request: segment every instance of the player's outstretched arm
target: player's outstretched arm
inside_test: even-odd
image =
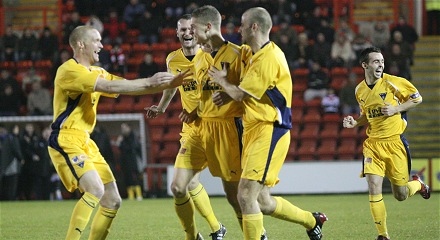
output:
[[[98,78],[95,88],[95,91],[110,93],[115,93],[137,95],[154,93],[162,91],[171,88],[175,88],[183,83],[183,80],[187,77],[192,75],[188,69],[187,71],[174,75],[170,73],[166,72],[159,72],[155,74],[149,78],[143,78],[134,80],[130,80],[110,81],[102,78]]]

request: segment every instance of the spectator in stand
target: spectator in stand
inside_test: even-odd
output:
[[[66,49],[60,49],[58,55],[53,62],[53,65],[51,71],[51,77],[50,86],[47,87],[53,87],[54,75],[55,77],[58,67],[60,66],[65,62],[71,58],[72,56],[70,51]],[[105,49],[101,49],[101,51],[103,50]]]
[[[104,30],[103,43],[106,44],[117,44],[115,43],[121,44],[122,40],[121,36],[122,36],[126,29],[126,25],[124,22],[120,21],[118,13],[113,7],[109,12],[109,15],[107,19],[104,24]]]
[[[289,44],[293,45],[297,45],[299,41],[299,37],[295,29],[291,27],[289,23],[285,21],[282,21],[279,26],[280,26],[279,30],[273,34],[273,41],[277,44],[281,42],[281,35],[287,35],[289,38]]]
[[[41,115],[51,115],[52,113],[52,97],[48,89],[42,87],[42,86],[41,82],[35,82],[33,83],[32,84],[32,89],[28,95],[27,104],[28,115],[34,116]]]
[[[120,74],[124,74],[126,70],[126,58],[125,53],[124,53],[122,48],[120,48],[119,44],[115,44],[111,50],[110,51],[110,58],[112,66],[111,69],[112,72],[117,72]]]
[[[400,31],[396,31],[392,34],[392,38],[389,43],[387,49],[389,51],[395,43],[399,45],[401,50],[401,54],[405,57],[406,60],[408,60],[410,65],[411,65],[414,53],[412,48],[410,44],[404,39],[402,34]],[[385,54],[387,54],[386,51]]]
[[[5,33],[1,38],[0,51],[2,53],[0,57],[1,57],[0,61],[16,61],[17,59],[16,53],[17,51],[19,41],[19,37],[13,32],[12,25],[8,25],[6,28]]]
[[[0,116],[17,116],[19,113],[23,95],[22,94],[20,87],[17,81],[10,74],[9,69],[2,69],[0,77]]]
[[[85,25],[84,24],[81,20],[80,16],[78,12],[75,11],[70,14],[70,20],[66,23],[64,24],[63,29],[63,44],[69,44],[69,42],[68,40],[71,33],[77,26]]]
[[[158,64],[153,61],[153,56],[152,54],[147,52],[144,56],[144,58],[142,62],[139,66],[139,78],[143,78],[150,77],[160,70]]]
[[[425,0],[425,6],[427,14],[427,34],[430,35],[440,35],[440,2],[436,0]]]
[[[355,37],[355,33],[354,32],[351,28],[347,21],[343,19],[341,19],[339,23],[340,24],[338,29],[335,33],[335,40],[339,34],[344,34],[349,42],[351,42],[353,41]]]
[[[139,27],[138,22],[139,24],[139,19],[144,13],[146,8],[144,4],[143,3],[139,3],[139,0],[130,0],[129,4],[125,7],[123,15],[123,19],[125,23],[126,23],[128,28],[132,29],[136,29]]]
[[[340,100],[338,96],[335,94],[335,90],[331,88],[330,87],[327,91],[326,95],[322,98],[321,103],[323,113],[339,113],[340,104]]]
[[[35,127],[33,123],[27,123],[20,139],[21,150],[22,150],[24,162],[20,176],[19,185],[19,198],[26,200],[31,200],[35,199],[36,193],[35,195],[37,173],[36,171],[39,167],[39,163],[41,159],[39,155],[39,147],[40,137],[35,130]]]
[[[329,79],[327,75],[321,68],[320,64],[316,62],[314,62],[310,70],[308,77],[307,88],[304,93],[304,101],[308,102],[309,101],[315,98],[321,98],[321,99],[326,96],[327,90],[329,87]]]
[[[31,28],[26,28],[23,30],[23,34],[18,43],[18,48],[19,60],[34,60],[36,59],[38,40],[35,35]]]
[[[331,44],[326,41],[325,39],[325,35],[322,33],[318,33],[314,44],[312,48],[312,59],[314,62],[318,62],[321,66],[326,68],[330,68],[330,66]]]
[[[400,16],[396,25],[392,27],[390,31],[392,36],[393,36],[396,31],[401,32],[404,41],[408,42],[412,48],[413,52],[414,50],[415,44],[418,40],[418,35],[414,27],[408,24],[403,16]]]
[[[275,4],[274,5],[274,14],[272,15],[273,23],[274,25],[278,25],[282,22],[286,22],[290,24],[292,22],[292,18],[295,14],[296,10],[296,4],[289,0],[290,1],[282,0],[277,0]]]
[[[101,34],[103,34],[104,30],[104,26],[101,20],[95,15],[91,15],[87,21],[86,21],[85,25],[90,26],[96,29]]]
[[[34,68],[30,68],[25,74],[22,81],[22,90],[23,92],[27,92],[31,90],[31,85],[35,82],[41,82],[42,80],[41,76],[37,74]]]
[[[291,69],[297,68],[295,59],[297,56],[297,52],[294,47],[290,44],[290,39],[286,34],[285,36],[284,34],[280,36],[280,41],[281,42],[277,43],[278,47],[282,50],[286,58],[288,64]]]
[[[51,60],[53,61],[56,57],[58,53],[59,48],[58,44],[58,40],[57,36],[53,34],[50,28],[51,27],[45,27],[43,31],[42,35],[39,39],[38,47],[40,58],[46,60]]]
[[[318,32],[317,31],[321,24],[321,19],[322,17],[321,12],[321,8],[318,6],[316,6],[313,10],[312,14],[307,14],[304,20],[304,23],[305,31],[311,39],[316,39],[317,37]]]
[[[241,37],[239,33],[235,30],[235,26],[233,22],[228,22],[225,27],[225,32],[223,35],[224,39],[238,45],[241,45]]]
[[[317,29],[313,36],[317,36],[318,33],[323,33],[325,36],[326,41],[331,44],[335,41],[335,30],[330,26],[327,18],[321,18],[320,26]]]
[[[165,17],[166,21],[165,22],[166,26],[168,27],[172,26],[172,23],[176,22],[178,17],[184,14],[184,3],[181,3],[184,1],[178,0],[167,0],[166,2],[165,11],[164,9]]]
[[[149,10],[145,10],[142,16],[140,16],[139,21],[139,27],[140,33],[138,37],[138,42],[141,43],[149,43],[147,44],[157,43],[159,39],[159,31],[161,28],[161,24],[162,26],[163,19],[159,17],[153,17],[150,11]]]
[[[39,158],[39,160],[35,162],[35,167],[33,170],[33,177],[32,181],[33,185],[34,199],[37,200],[50,200],[51,185],[50,187],[51,182],[50,180],[52,172],[52,165],[48,150],[48,136],[46,138],[41,134],[37,134],[38,138],[36,142],[35,151]],[[49,135],[50,135],[51,129],[44,129],[46,135]]]
[[[136,198],[138,201],[143,199],[141,185],[141,177],[140,173],[143,172],[141,152],[141,148],[140,144],[130,126],[125,123],[121,123],[121,134],[117,140],[117,145],[119,146],[121,154],[121,165],[124,176],[126,188],[127,188],[128,199],[133,200]]]
[[[336,41],[332,44],[331,55],[331,67],[340,67],[351,68],[353,62],[355,58],[355,55],[353,51],[352,45],[348,40],[344,34],[342,33],[337,36]]]
[[[355,57],[354,61],[357,62],[359,61],[360,54],[363,49],[367,48],[372,46],[372,45],[368,40],[362,33],[358,33],[355,37],[352,42],[352,47]]]
[[[6,127],[1,123],[0,124],[0,187],[0,200],[17,200],[17,193],[20,170],[21,170],[21,162],[23,161],[23,157],[20,146],[19,140],[13,132],[9,133]],[[14,125],[11,131],[19,131],[18,125]]]
[[[377,21],[373,26],[371,33],[368,38],[369,38],[372,44],[373,45],[380,48],[380,49],[385,50],[390,40],[390,32],[388,26],[385,22]]]
[[[295,53],[294,57],[294,61],[291,67],[292,69],[301,68],[309,68],[311,64],[311,60],[313,55],[313,46],[309,45],[308,37],[306,33],[305,32],[298,34],[298,43],[297,45],[291,47],[294,49]]]
[[[356,101],[355,94],[355,89],[357,85],[357,75],[354,73],[350,73],[349,76],[347,84],[346,84],[341,88],[339,92],[339,96],[341,104],[342,112],[345,115],[355,114],[359,114],[360,110],[358,102]]]
[[[91,134],[90,136],[91,138],[96,144],[100,150],[101,153],[104,158],[109,165],[113,173],[117,176],[116,165],[114,154],[112,149],[110,137],[109,136],[103,127],[98,124],[97,124],[94,130]]]
[[[391,47],[390,51],[387,55],[387,63],[385,66],[385,71],[393,75],[397,76],[402,77],[410,81],[411,81],[410,62],[410,61],[407,56],[405,56],[402,52],[399,44],[392,44]]]

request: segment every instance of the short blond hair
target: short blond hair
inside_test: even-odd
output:
[[[269,34],[272,27],[272,20],[270,15],[268,11],[265,9],[261,7],[255,7],[249,9],[245,11],[245,13],[248,17],[249,23],[256,23],[260,26],[261,32],[265,34]]]
[[[192,12],[191,16],[198,19],[202,22],[205,23],[209,22],[213,25],[219,28],[220,28],[221,24],[221,20],[222,18],[220,12],[214,7],[210,5],[206,5],[199,8],[198,8]]]
[[[84,26],[79,26],[75,28],[72,32],[69,37],[69,44],[73,50],[77,48],[77,42],[82,41],[86,41],[89,36],[88,32],[91,30],[96,30],[96,29],[90,26],[88,26],[82,25]]]

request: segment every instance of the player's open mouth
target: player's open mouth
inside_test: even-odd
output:
[[[184,42],[192,42],[193,40],[193,38],[184,38],[186,37],[183,38]]]

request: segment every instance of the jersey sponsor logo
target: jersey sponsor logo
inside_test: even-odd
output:
[[[365,157],[364,162],[365,163],[372,163],[372,158],[370,157]]]
[[[197,81],[193,80],[195,81],[184,82],[186,83],[182,84],[182,87],[185,92],[188,91],[192,91],[197,90]]]
[[[381,111],[381,107],[377,107],[379,108],[373,109],[368,108],[367,110],[368,118],[372,118],[379,117],[384,115]]]
[[[207,80],[203,86],[203,88],[201,89],[206,90],[222,90],[222,87],[221,86],[217,84],[212,82],[211,80]]]
[[[385,100],[387,93],[386,92],[384,93],[380,93],[379,96],[383,99],[381,100]]]

